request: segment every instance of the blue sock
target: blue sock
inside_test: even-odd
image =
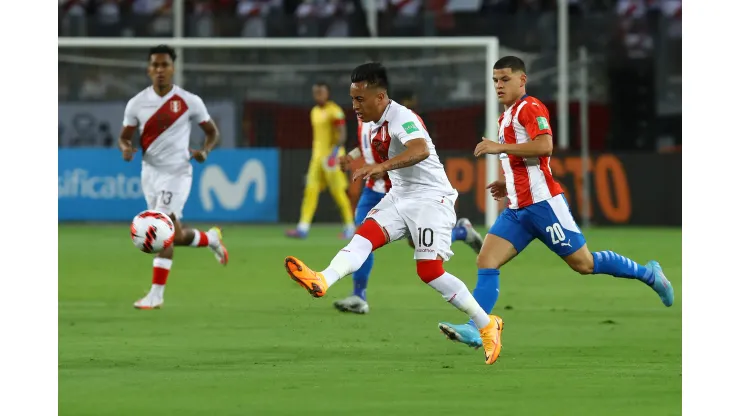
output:
[[[486,313],[491,314],[499,295],[499,279],[500,271],[497,269],[478,269],[478,277],[476,285],[472,295]],[[472,319],[467,323],[474,326],[476,326]]]
[[[594,259],[594,267],[593,274],[607,274],[616,277],[637,279],[649,285],[654,284],[654,276],[647,268],[630,259],[611,251],[592,252]]]
[[[353,281],[354,285],[353,294],[359,297],[366,301],[366,290],[371,271],[373,266],[374,260],[374,253],[371,253],[361,267],[353,274]]]
[[[467,237],[467,230],[465,227],[459,226],[455,226],[452,231],[452,242],[460,240],[464,241]]]

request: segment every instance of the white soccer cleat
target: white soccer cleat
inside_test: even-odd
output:
[[[465,228],[467,232],[466,234],[465,243],[471,247],[476,253],[480,253],[483,243],[483,239],[479,233],[475,230],[468,218],[460,218],[456,224],[456,226],[463,227]]]
[[[135,302],[133,306],[138,309],[159,309],[163,304],[163,296],[155,294],[150,292],[143,298]]]
[[[358,314],[365,314],[369,313],[369,304],[364,300],[360,296],[352,295],[348,297],[334,302],[334,307],[338,310],[342,312],[350,312]]]
[[[228,251],[223,243],[223,238],[221,229],[218,227],[213,227],[207,231],[209,238],[213,238],[217,239],[217,244],[211,244],[209,239],[209,248],[213,253],[215,257],[221,264],[226,265],[228,262]]]

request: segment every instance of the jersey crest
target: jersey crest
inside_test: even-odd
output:
[[[182,101],[178,99],[174,99],[169,103],[170,105],[170,109],[172,113],[179,113],[182,107]]]

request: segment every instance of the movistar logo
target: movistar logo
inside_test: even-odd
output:
[[[214,211],[213,194],[217,198],[220,206],[226,210],[236,210],[242,208],[248,192],[252,187],[255,202],[261,203],[265,200],[267,192],[267,179],[265,169],[262,163],[257,160],[249,160],[242,167],[238,177],[235,182],[230,181],[222,169],[216,165],[210,165],[205,168],[200,179],[200,197],[205,211]]]

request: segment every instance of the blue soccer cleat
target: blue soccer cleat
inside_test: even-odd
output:
[[[301,230],[296,228],[297,229],[291,229],[286,231],[285,235],[290,238],[301,239],[306,239],[308,236],[308,232],[304,231]]]
[[[438,326],[442,333],[450,340],[463,343],[473,348],[479,348],[483,345],[482,342],[479,330],[473,325],[469,323],[456,325],[445,322],[440,322]]]
[[[649,261],[645,267],[654,275],[654,281],[651,287],[659,296],[665,306],[670,307],[674,301],[674,291],[671,282],[666,277],[660,265],[657,261]]]

